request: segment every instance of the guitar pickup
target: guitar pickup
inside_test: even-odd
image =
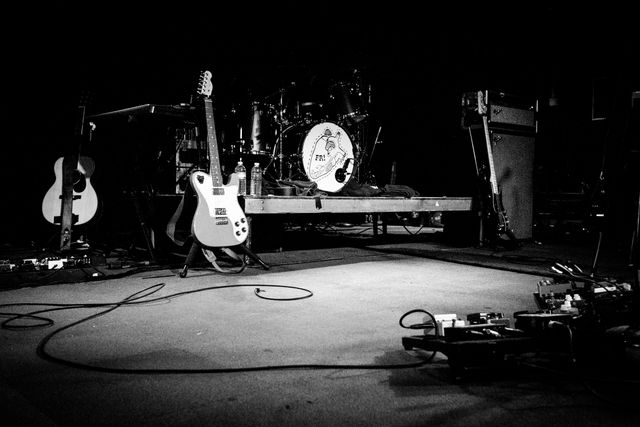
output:
[[[224,217],[216,217],[216,225],[228,225],[229,223],[229,222],[228,218]]]
[[[224,216],[226,215],[226,208],[215,208],[215,215]]]

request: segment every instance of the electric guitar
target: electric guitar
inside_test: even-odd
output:
[[[601,171],[597,182],[591,191],[589,197],[589,207],[590,205],[589,213],[590,218],[599,225],[604,221],[606,212],[606,194],[605,190],[604,165]]]
[[[202,100],[204,108],[209,158],[209,173],[198,171],[193,172],[190,177],[190,183],[197,196],[197,206],[192,222],[191,231],[194,238],[199,244],[205,247],[232,247],[242,243],[248,238],[248,224],[244,213],[238,201],[238,177],[233,173],[227,185],[223,185],[212,103],[210,96],[212,91],[211,74],[208,70],[200,73],[196,95]]]
[[[477,96],[478,112],[481,116],[483,120],[483,127],[486,144],[489,170],[489,179],[491,187],[489,208],[485,212],[487,222],[495,234],[489,235],[489,240],[505,235],[515,242],[518,240],[510,227],[508,217],[502,201],[502,193],[498,185],[493,158],[493,154],[487,114],[487,106],[485,96],[482,91],[478,91]]]
[[[45,195],[42,204],[42,214],[49,223],[61,226],[60,241],[60,250],[70,250],[72,231],[74,226],[86,223],[93,218],[97,211],[98,205],[98,198],[95,190],[92,186],[90,179],[95,169],[95,164],[90,157],[81,155],[81,148],[83,140],[87,138],[91,131],[85,125],[86,99],[81,99],[77,113],[73,147],[68,154],[57,159],[54,165],[55,181]]]

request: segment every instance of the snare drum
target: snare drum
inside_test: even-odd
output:
[[[332,122],[323,122],[305,127],[304,137],[300,143],[298,151],[299,164],[309,180],[316,183],[319,190],[334,193],[340,191],[352,176],[355,160],[353,144],[349,135],[342,127]]]

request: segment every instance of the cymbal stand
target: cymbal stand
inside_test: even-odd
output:
[[[284,147],[283,149],[283,138],[284,106],[284,89],[280,89],[279,107],[278,116],[278,130],[279,128],[278,143],[278,179],[283,180]]]
[[[364,127],[362,123],[356,124],[354,135],[355,135],[354,142],[354,146],[357,151],[356,159],[354,161],[354,172],[353,177],[359,181],[360,177],[363,172],[362,168],[364,164],[364,156],[367,149],[367,145],[365,136]]]
[[[367,157],[366,164],[363,169],[362,174],[363,172],[363,179],[367,181],[370,177],[371,167],[372,158],[373,160],[375,150],[378,144],[383,143],[380,140],[380,134],[383,126],[379,126],[377,132],[376,137],[372,145],[371,150]],[[364,164],[364,159],[363,162]]]

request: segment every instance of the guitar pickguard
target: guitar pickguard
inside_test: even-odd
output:
[[[203,172],[194,172],[191,176],[191,184],[197,194],[198,202],[192,223],[192,233],[194,237],[203,247],[229,247],[238,245],[244,242],[248,236],[248,222],[237,200],[238,189],[237,182],[232,181],[223,187],[217,187],[225,190],[213,192],[213,182],[211,176]]]

